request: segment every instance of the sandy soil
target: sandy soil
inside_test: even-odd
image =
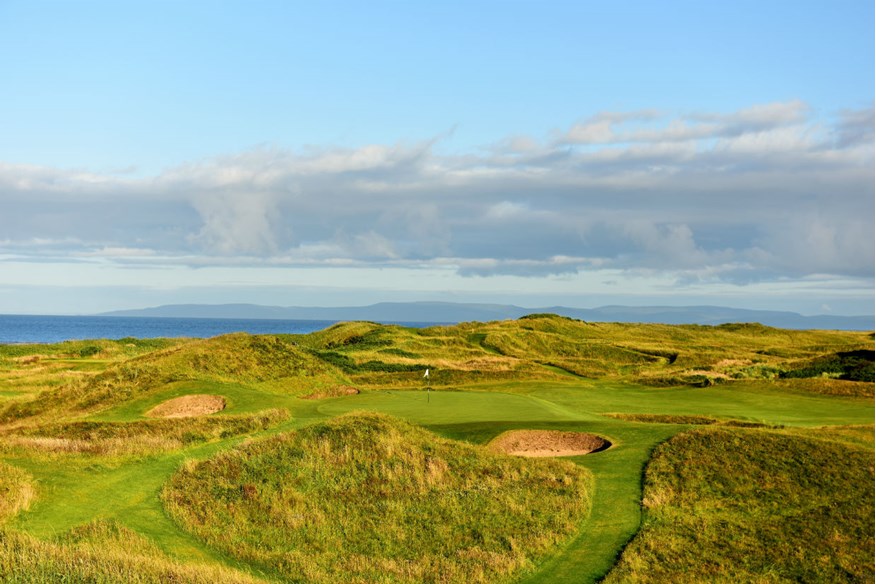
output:
[[[611,445],[608,441],[596,435],[580,432],[572,432],[537,430],[519,430],[506,432],[502,434],[489,443],[489,448],[495,451],[518,456],[533,457],[554,457],[582,455],[607,448]]]
[[[189,395],[183,396],[166,401],[160,404],[146,413],[147,416],[154,417],[170,418],[189,417],[207,415],[223,410],[226,405],[224,397],[213,395],[199,394],[197,395]]]

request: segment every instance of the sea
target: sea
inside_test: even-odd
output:
[[[207,338],[233,332],[245,332],[253,334],[304,334],[324,329],[339,321],[332,320],[293,320],[136,317],[20,315],[0,315],[0,344],[45,343],[55,343],[69,340],[139,338]],[[437,323],[413,322],[387,322],[387,323],[419,328],[431,326]]]

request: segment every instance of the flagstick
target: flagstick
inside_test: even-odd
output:
[[[429,369],[427,368],[425,372],[424,377],[426,379],[427,389],[427,403],[431,402],[430,401],[430,382]]]

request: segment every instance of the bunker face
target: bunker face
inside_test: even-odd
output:
[[[518,430],[503,433],[492,441],[489,446],[492,450],[516,456],[533,457],[551,457],[576,456],[604,450],[611,446],[610,442],[601,437],[591,434],[580,432],[573,432],[538,430]]]
[[[223,397],[215,395],[197,394],[199,395],[189,395],[183,396],[166,401],[160,404],[145,414],[150,417],[173,418],[202,416],[214,413],[222,410],[226,407],[226,403]]]

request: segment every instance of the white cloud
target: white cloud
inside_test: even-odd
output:
[[[240,253],[258,255],[275,253],[277,249],[271,218],[277,212],[268,192],[211,191],[194,197],[192,203],[204,222],[199,232],[191,236],[191,240],[196,243],[208,254],[233,254]]]
[[[624,144],[642,142],[652,143],[671,142],[683,142],[730,137],[770,130],[786,126],[805,123],[808,106],[800,101],[790,101],[753,106],[730,114],[693,114],[666,121],[660,126],[655,123],[666,118],[652,111],[629,114],[602,113],[573,126],[556,141],[562,144]],[[649,122],[650,126],[642,123]]]
[[[518,134],[481,153],[438,155],[430,142],[292,151],[270,146],[179,166],[152,178],[139,178],[0,163],[0,254],[30,261],[103,259],[121,266],[265,266],[285,269],[296,266],[437,267],[464,275],[525,275],[535,277],[606,269],[663,271],[670,280],[748,282],[819,274],[873,278],[873,162],[872,111],[844,112],[833,122],[813,119],[805,104],[795,101],[749,107],[734,113],[701,113],[672,117],[652,111],[598,114],[545,143]]]

